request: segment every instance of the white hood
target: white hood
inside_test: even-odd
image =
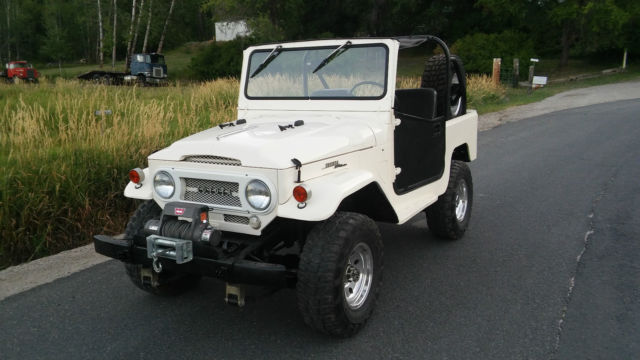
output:
[[[221,128],[217,126],[185,138],[174,143],[170,146],[149,156],[149,160],[157,160],[180,161],[189,156],[216,156],[240,160],[243,166],[282,169],[292,167],[291,159],[296,158],[304,164],[358,150],[375,146],[375,136],[370,127],[360,122],[348,122],[340,123],[332,122],[306,121],[304,125],[282,129],[281,127],[292,125],[286,122],[271,122],[251,123]]]

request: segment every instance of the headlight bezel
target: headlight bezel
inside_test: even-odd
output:
[[[172,175],[168,172],[164,170],[159,170],[154,176],[153,185],[154,191],[157,195],[163,199],[168,199],[172,198],[175,193],[176,189],[176,185],[175,180]],[[170,184],[171,189],[170,194],[166,195],[168,193],[162,190],[159,190],[159,186],[169,186]],[[161,176],[166,176],[165,180],[159,180],[158,177]],[[163,184],[158,184],[159,181],[167,181]]]
[[[270,207],[272,203],[273,198],[270,187],[263,180],[257,179],[251,179],[245,187],[245,199],[251,208],[252,208],[256,211],[262,212],[267,211]],[[256,195],[258,197],[264,197],[261,199],[255,199]],[[252,196],[251,192],[256,193]],[[254,197],[254,201],[250,200]]]

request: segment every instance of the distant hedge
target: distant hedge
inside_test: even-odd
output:
[[[520,59],[520,74],[526,75],[529,64],[529,59],[535,56],[534,45],[533,40],[526,34],[515,31],[508,30],[501,33],[495,33],[491,34],[479,33],[468,35],[456,41],[452,46],[452,53],[459,55],[462,59],[467,72],[476,73],[491,73],[492,70],[493,58],[501,58],[503,67],[511,68],[514,57]]]
[[[239,77],[241,72],[242,62],[242,53],[247,47],[257,43],[256,39],[249,37],[244,37],[229,41],[213,43],[200,52],[191,59],[188,69],[191,78],[197,80],[209,80],[226,77]]]

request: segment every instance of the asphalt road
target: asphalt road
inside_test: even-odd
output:
[[[456,242],[437,241],[429,232],[422,216],[402,226],[381,225],[385,248],[385,279],[377,310],[365,329],[354,339],[338,340],[318,334],[306,327],[297,312],[294,290],[285,290],[261,297],[241,310],[223,305],[223,284],[208,279],[195,291],[176,298],[156,298],[131,286],[119,262],[110,261],[0,301],[0,359],[236,359],[244,358],[316,359],[640,359],[640,115],[640,101],[632,100],[572,109],[507,124],[479,134],[479,159],[471,165],[475,186],[475,200],[470,228],[464,239]]]

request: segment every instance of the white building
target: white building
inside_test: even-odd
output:
[[[237,37],[246,36],[250,34],[251,32],[247,25],[246,21],[240,20],[241,21],[223,22],[215,22],[215,37],[216,41],[227,41],[235,39]]]

